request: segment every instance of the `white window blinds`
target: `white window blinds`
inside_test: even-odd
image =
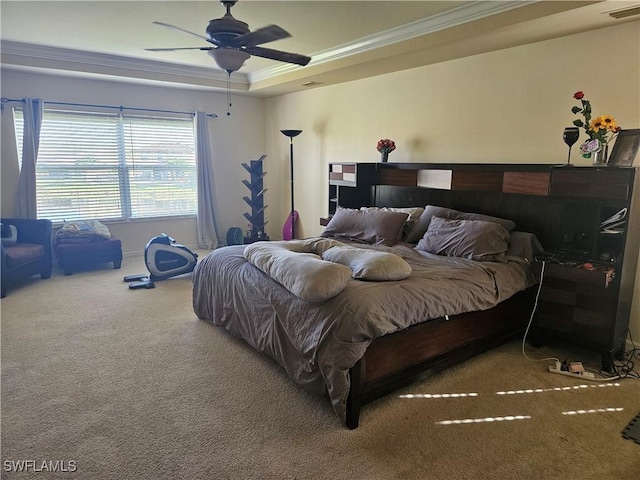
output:
[[[173,118],[53,110],[44,109],[36,171],[37,206],[39,218],[48,218],[55,222],[94,219],[100,220],[148,218],[197,214],[197,191],[194,128],[193,119]],[[21,110],[15,109],[15,120],[18,148],[22,148],[23,123]]]

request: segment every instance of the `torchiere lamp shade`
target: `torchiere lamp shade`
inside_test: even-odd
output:
[[[295,239],[296,237],[295,226],[298,216],[294,206],[294,181],[293,158],[293,137],[297,137],[303,130],[295,130],[289,129],[280,131],[290,139],[290,179],[291,201],[291,211],[283,229],[283,239],[288,240]]]
[[[302,134],[302,130],[281,130],[282,133],[286,136],[290,138],[291,138],[298,136],[301,132]]]

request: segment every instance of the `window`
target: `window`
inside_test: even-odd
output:
[[[152,218],[169,216],[192,215],[197,214],[197,188],[194,127],[193,118],[170,118],[44,109],[36,170],[37,211],[39,218],[47,218],[55,222],[92,219],[99,220]],[[20,160],[22,156],[23,116],[21,109],[13,109]]]

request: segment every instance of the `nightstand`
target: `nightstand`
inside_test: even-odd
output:
[[[611,364],[615,358],[620,358],[624,351],[624,337],[617,336],[615,331],[618,300],[619,283],[614,265],[596,264],[577,262],[567,262],[566,264],[552,263],[545,264],[533,335],[539,343],[546,335],[565,339],[599,352],[602,356],[602,367],[607,370],[611,370]]]

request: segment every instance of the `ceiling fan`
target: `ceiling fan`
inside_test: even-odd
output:
[[[246,61],[251,55],[304,66],[310,62],[311,58],[307,56],[261,47],[259,45],[292,36],[288,32],[276,25],[269,25],[251,32],[248,24],[233,17],[230,9],[236,4],[238,0],[219,0],[226,8],[226,13],[223,17],[210,20],[206,29],[206,36],[191,32],[180,27],[157,21],[152,23],[188,34],[204,40],[213,46],[202,47],[162,48],[149,48],[144,50],[154,51],[204,50],[216,61],[217,65],[229,74],[241,68]]]

